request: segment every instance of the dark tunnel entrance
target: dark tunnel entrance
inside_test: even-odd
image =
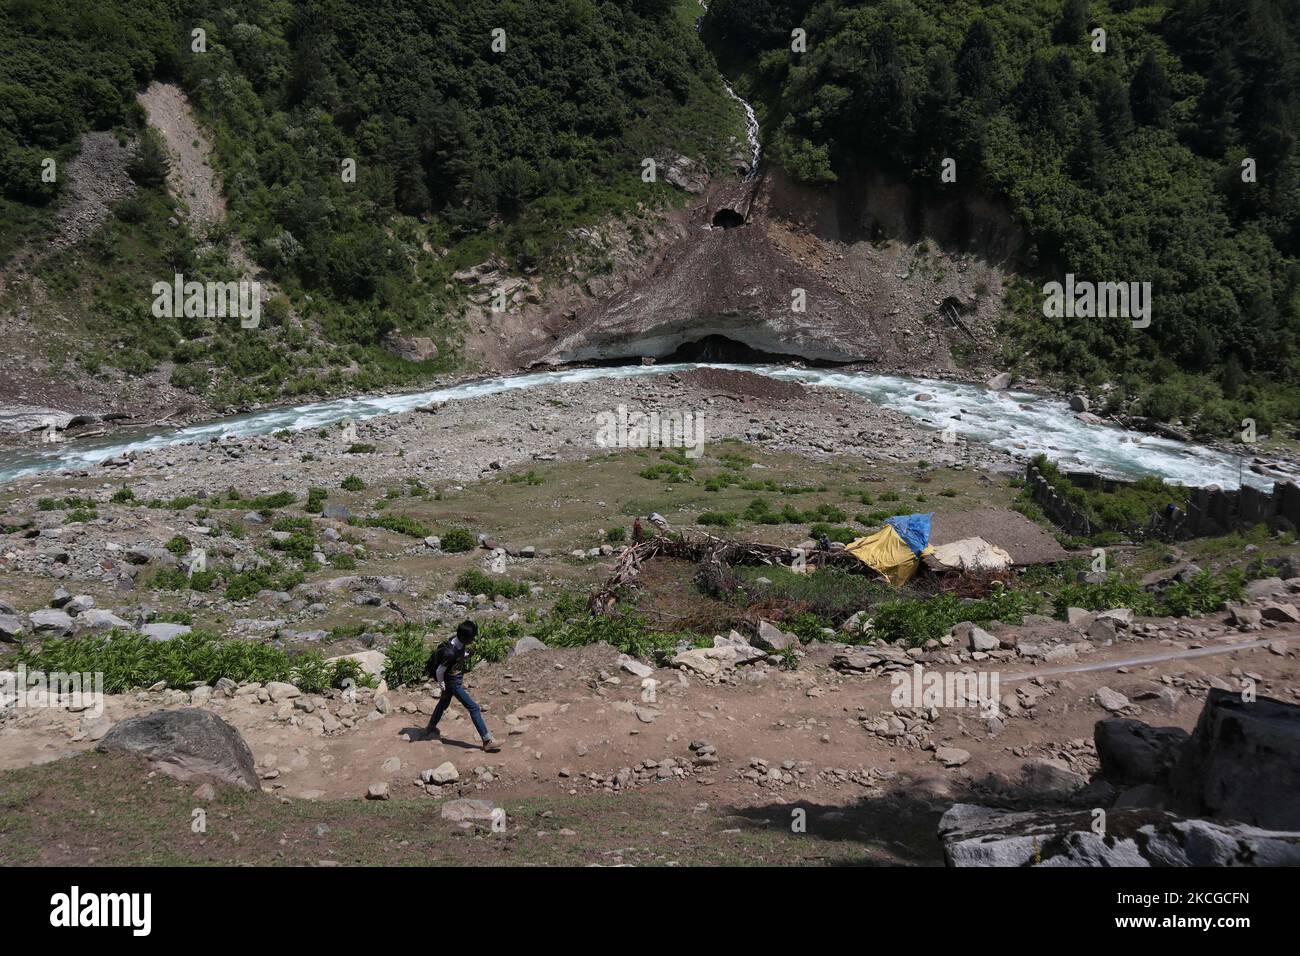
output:
[[[735,210],[725,207],[718,210],[711,221],[714,228],[728,229],[745,225],[745,218]]]
[[[799,356],[764,351],[719,334],[710,334],[698,340],[681,344],[671,355],[662,357],[659,361],[666,363],[686,362],[756,364],[807,362]]]

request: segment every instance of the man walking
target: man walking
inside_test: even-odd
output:
[[[465,706],[482,741],[483,749],[488,752],[499,752],[500,748],[485,725],[479,706],[464,688],[462,680],[465,661],[469,654],[469,647],[477,637],[477,626],[472,620],[465,620],[457,628],[455,636],[439,645],[430,658],[427,669],[442,689],[442,693],[425,732],[426,739],[440,737],[437,725],[454,697]]]

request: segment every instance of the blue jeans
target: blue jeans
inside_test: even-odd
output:
[[[443,693],[439,700],[427,729],[434,730],[454,697],[466,708],[477,731],[484,742],[492,741],[492,737],[483,720],[480,707],[466,691],[459,675],[450,675],[444,680]]]

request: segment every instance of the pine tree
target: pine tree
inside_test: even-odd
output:
[[[1120,79],[1112,73],[1108,73],[1099,84],[1097,94],[1096,113],[1101,126],[1105,144],[1110,147],[1116,147],[1132,132],[1134,127],[1128,93]]]
[[[1130,101],[1133,117],[1138,124],[1159,127],[1167,126],[1172,98],[1168,79],[1163,67],[1152,53],[1148,52],[1134,76],[1130,86]]]

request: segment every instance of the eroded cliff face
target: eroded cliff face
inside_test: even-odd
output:
[[[984,202],[961,197],[921,200],[912,189],[876,177],[819,190],[793,183],[779,171],[768,172],[755,182],[716,183],[683,220],[677,238],[623,288],[579,310],[561,327],[549,321],[552,339],[539,348],[524,350],[527,364],[669,357],[709,341],[728,340],[740,349],[819,362],[865,362],[907,371],[954,372],[956,352],[968,366],[990,352],[1003,283],[999,263],[1012,259],[1022,240],[1011,219]]]

